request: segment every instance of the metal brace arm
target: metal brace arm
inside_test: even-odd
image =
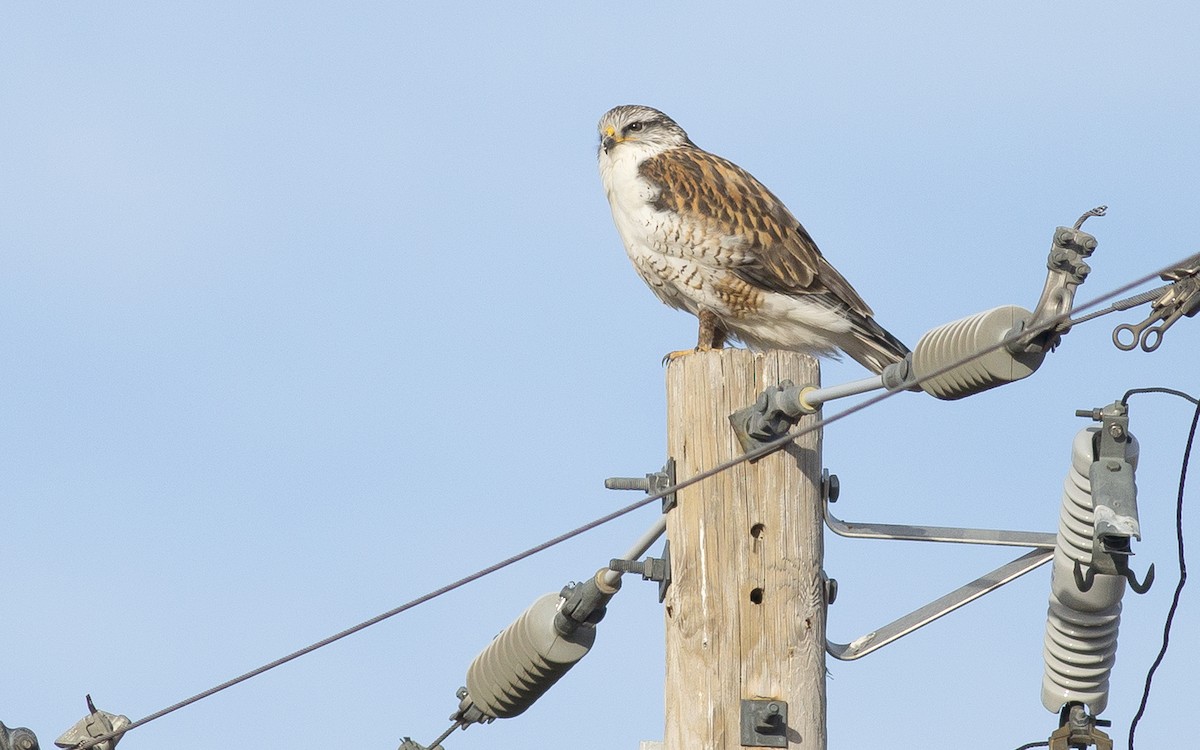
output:
[[[830,504],[836,500],[839,493],[837,477],[825,471],[822,482],[825,524],[836,534],[850,538],[920,541],[1030,547],[1031,551],[928,604],[847,644],[826,640],[826,651],[832,657],[845,661],[858,659],[910,633],[1006,584],[1052,560],[1056,537],[1054,533],[948,527],[844,522],[832,515]]]
[[[829,655],[840,660],[847,661],[858,659],[910,633],[1004,585],[1052,560],[1053,550],[1036,549],[990,572],[930,603],[898,619],[847,644],[826,640],[826,650]]]
[[[824,513],[825,522],[829,529],[840,536],[854,538],[936,542],[1025,547],[1050,550],[1054,548],[1056,535],[1052,533],[1023,531],[869,523],[847,523],[834,516],[826,503]]]

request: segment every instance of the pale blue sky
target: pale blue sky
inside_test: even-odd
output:
[[[602,488],[603,477],[656,470],[665,456],[662,354],[694,342],[694,319],[660,306],[627,265],[595,170],[595,120],[613,104],[646,103],[672,114],[698,143],[749,168],[789,205],[890,330],[911,345],[930,327],[1000,304],[1034,305],[1053,228],[1104,202],[1111,214],[1086,225],[1100,240],[1084,300],[1195,251],[1200,12],[1193,3],[653,4],[212,3],[8,3],[0,11],[0,491],[3,507],[0,722],[35,729],[44,748],[83,714],[89,691],[101,708],[139,718],[629,502]],[[1142,309],[1077,328],[1032,379],[957,403],[907,393],[828,429],[825,463],[843,479],[842,515],[860,520],[1054,530],[1077,409],[1105,405],[1131,386],[1166,385],[1195,391],[1200,322],[1182,320],[1155,354],[1117,352],[1108,339],[1113,324],[1141,319]],[[130,733],[121,748],[394,748],[403,734],[427,743],[443,729],[472,656],[539,595],[592,573],[654,521],[651,508]],[[856,664],[829,663],[829,747],[959,748],[966,741],[1001,750],[1046,737],[1056,724],[1039,699],[1048,571],[1043,570]],[[631,582],[613,602],[592,653],[524,716],[453,735],[446,750],[530,748],[576,738],[578,748],[631,748],[662,735],[662,625],[653,587]],[[1132,427],[1142,440],[1140,569],[1156,561],[1160,580],[1146,597],[1128,595],[1109,711],[1121,747],[1174,585],[1174,498],[1188,415],[1184,403],[1153,396],[1132,402]],[[828,539],[826,570],[842,584],[828,627],[838,641],[861,635],[1013,556],[1011,551]],[[1187,591],[1138,745],[1164,748],[1184,733],[1196,696],[1198,605]],[[854,362],[826,365],[827,384],[862,377]]]

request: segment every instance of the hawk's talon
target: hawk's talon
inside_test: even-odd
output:
[[[662,365],[665,366],[670,362],[672,362],[682,357],[701,351],[699,347],[693,349],[679,350],[670,352],[663,356],[662,361]]]
[[[679,350],[670,352],[662,357],[662,362],[663,366],[682,357],[694,354],[720,350],[724,348],[723,345],[719,346],[707,346],[699,345],[692,349]]]

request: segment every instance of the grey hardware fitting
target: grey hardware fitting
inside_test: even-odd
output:
[[[1113,742],[1109,736],[1098,728],[1111,726],[1111,722],[1097,719],[1087,714],[1085,707],[1081,704],[1075,703],[1063,709],[1064,718],[1062,725],[1050,735],[1048,745],[1049,750],[1070,750],[1070,748],[1083,748],[1095,746],[1097,750],[1113,750]]]
[[[1056,536],[1052,533],[947,527],[844,522],[832,515],[829,504],[837,499],[841,489],[837,477],[825,470],[821,485],[826,525],[836,534],[851,538],[899,540],[1029,547],[1031,551],[928,604],[876,630],[870,632],[848,643],[826,640],[826,651],[830,656],[845,661],[861,658],[1008,583],[1052,560]]]
[[[1194,317],[1200,310],[1200,255],[1194,255],[1181,265],[1162,274],[1159,278],[1172,283],[1146,294],[1152,294],[1151,314],[1138,324],[1122,324],[1115,327],[1112,336],[1113,343],[1118,349],[1129,351],[1139,347],[1146,352],[1153,352],[1158,348],[1166,331],[1182,317]],[[1123,334],[1127,334],[1131,340],[1123,341]]]
[[[1091,564],[1085,572],[1077,560],[1074,564],[1074,579],[1081,592],[1090,591],[1097,574],[1123,576],[1136,593],[1145,594],[1154,581],[1154,565],[1150,564],[1144,581],[1139,582],[1128,564],[1132,554],[1131,539],[1141,539],[1134,473],[1134,467],[1127,458],[1127,446],[1131,440],[1127,406],[1118,401],[1100,409],[1080,410],[1075,414],[1101,422],[1101,429],[1093,436],[1096,460],[1091,465],[1089,475],[1094,511],[1094,532]]]
[[[610,560],[609,570],[621,573],[630,572],[640,574],[644,580],[658,582],[658,602],[662,603],[672,580],[671,571],[670,543],[668,539],[664,544],[662,558],[647,557],[641,562],[616,558]]]
[[[780,700],[761,700],[743,699],[741,703],[741,723],[740,740],[742,746],[755,747],[787,747],[787,737],[788,703]]]
[[[660,471],[646,474],[644,478],[632,477],[612,477],[605,480],[604,484],[606,489],[617,490],[639,490],[651,494],[657,494],[673,486],[676,482],[676,466],[674,458],[669,457]],[[676,494],[672,492],[662,497],[662,512],[666,513],[676,506]]]
[[[91,697],[87,694],[86,701],[89,713],[55,740],[56,747],[67,749],[77,747],[81,744],[117,732],[116,736],[93,745],[93,750],[113,750],[123,736],[122,732],[132,723],[126,716],[112,714],[108,712],[96,709]]]
[[[428,748],[415,741],[410,737],[404,737],[402,743],[399,745],[398,750],[444,750],[443,746],[440,744]]]
[[[31,730],[23,727],[9,728],[0,721],[0,750],[39,750],[37,738]]]

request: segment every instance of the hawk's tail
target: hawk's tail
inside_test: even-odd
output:
[[[911,351],[902,342],[869,317],[851,313],[851,330],[839,338],[839,347],[849,356],[876,374],[880,374],[888,365],[901,361]]]

